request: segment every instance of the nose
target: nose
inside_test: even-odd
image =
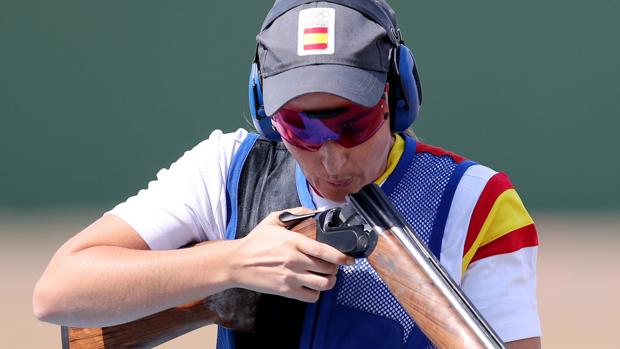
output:
[[[348,156],[346,148],[334,141],[329,141],[324,143],[318,151],[321,157],[321,162],[326,171],[328,175],[338,175],[345,166]]]

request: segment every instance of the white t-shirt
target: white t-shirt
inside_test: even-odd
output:
[[[188,151],[167,169],[159,170],[156,180],[150,182],[147,187],[106,213],[116,215],[129,224],[153,250],[175,249],[188,243],[225,238],[227,216],[226,197],[226,185],[230,165],[234,155],[248,134],[246,130],[240,129],[235,132],[225,134],[218,130],[213,131],[209,138]],[[481,165],[474,165],[467,170],[455,193],[453,203],[446,223],[440,259],[442,264],[504,341],[541,336],[535,293],[536,283],[535,270],[537,246],[522,248],[513,252],[490,256],[475,261],[468,265],[466,271],[462,273],[463,253],[471,213],[486,182],[495,172]],[[324,209],[337,205],[311,192],[317,209]]]

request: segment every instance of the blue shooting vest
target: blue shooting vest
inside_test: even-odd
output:
[[[324,349],[370,348],[375,349],[402,348],[411,349],[434,348],[430,342],[388,289],[366,259],[358,259],[354,265],[340,268],[334,289],[322,293],[318,302],[309,304],[271,295],[262,295],[257,316],[257,334],[245,334],[221,327],[218,331],[217,349],[239,349],[265,347],[275,348]],[[226,237],[232,239],[243,237],[270,212],[300,205],[315,209],[305,176],[292,157],[281,144],[259,139],[257,135],[250,134],[233,158],[227,186],[229,219]],[[405,149],[395,169],[381,187],[397,208],[439,260],[445,225],[456,187],[468,167],[475,163],[468,161],[457,163],[450,155],[439,156],[426,152],[416,152],[416,140],[404,135]]]

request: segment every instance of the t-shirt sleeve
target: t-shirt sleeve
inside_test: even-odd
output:
[[[479,197],[472,213],[463,250],[463,275],[461,286],[464,292],[502,339],[508,341],[540,336],[541,332],[536,299],[536,263],[538,244],[537,232],[534,223],[509,179],[504,173],[497,173],[490,178]]]
[[[226,226],[226,183],[230,164],[235,153],[247,135],[247,131],[240,129],[233,133],[224,134],[219,130],[213,131],[209,138],[188,151],[167,169],[163,169],[158,172],[155,180],[151,181],[147,187],[106,213],[115,215],[127,222],[141,236],[151,249],[156,250],[174,249],[192,242],[220,239],[224,237]]]

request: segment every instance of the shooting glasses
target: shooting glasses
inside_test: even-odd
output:
[[[272,117],[273,125],[284,140],[297,147],[310,151],[317,151],[326,141],[334,141],[347,148],[354,147],[366,141],[376,133],[387,119],[388,107],[383,96],[376,105],[369,108],[356,104],[347,107],[315,112],[296,110],[285,107],[278,110]]]

